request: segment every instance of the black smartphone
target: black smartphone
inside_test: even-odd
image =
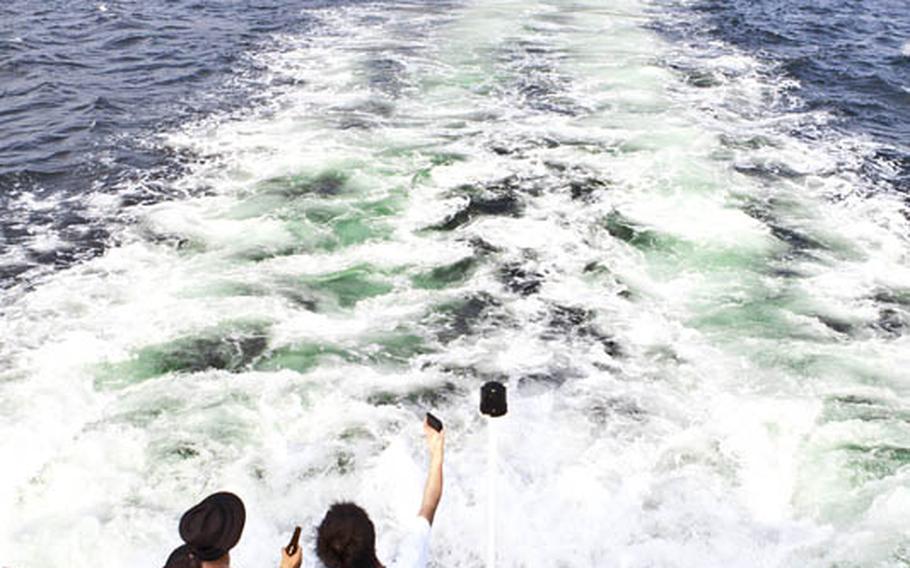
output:
[[[443,425],[442,421],[432,414],[428,412],[426,414],[426,421],[430,427],[439,432],[443,429]]]
[[[299,544],[299,540],[301,533],[301,527],[297,526],[294,530],[294,532],[288,545],[285,550],[289,556],[294,555],[298,548]]]

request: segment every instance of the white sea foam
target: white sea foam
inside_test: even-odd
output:
[[[311,558],[313,528],[331,501],[351,497],[366,506],[378,526],[380,555],[389,559],[405,519],[417,508],[424,464],[417,416],[424,405],[436,405],[448,428],[446,490],[434,530],[432,554],[439,566],[476,567],[483,558],[486,430],[476,411],[476,389],[486,377],[507,377],[511,389],[510,414],[501,420],[498,555],[502,566],[819,566],[884,562],[903,542],[906,475],[902,468],[875,480],[859,464],[907,438],[905,414],[907,339],[876,329],[877,292],[906,290],[909,230],[894,196],[859,197],[855,161],[872,150],[866,141],[831,137],[808,143],[788,131],[808,123],[824,129],[825,116],[778,113],[792,86],[738,50],[722,45],[684,52],[642,27],[642,6],[630,0],[605,11],[595,3],[549,4],[496,0],[442,10],[359,6],[324,8],[319,34],[281,38],[277,50],[253,55],[279,80],[262,112],[186,124],[167,139],[208,157],[175,184],[192,197],[130,211],[140,222],[122,229],[121,245],[11,298],[0,326],[0,353],[10,364],[0,377],[0,456],[6,456],[0,489],[0,565],[159,565],[175,541],[179,513],[206,492],[229,487],[247,503],[248,525],[233,558],[238,565],[268,566],[294,524],[302,525]],[[310,368],[150,372],[142,365],[177,341],[243,333],[264,334],[271,348],[316,358]],[[517,191],[521,215],[481,216],[454,232],[428,231],[470,201],[461,186],[497,185],[511,177],[539,191]],[[442,342],[441,305],[484,296],[493,298],[462,335]],[[493,247],[467,277],[438,288],[414,284],[431,270],[472,257],[480,239]],[[383,291],[345,307],[324,282],[351,272]],[[501,270],[511,262],[542,275],[538,293],[522,296],[504,288]],[[700,88],[653,62],[676,56],[722,79]],[[384,364],[383,340],[420,335],[427,349]],[[320,196],[291,186],[335,172],[346,175],[343,189]],[[559,166],[601,182],[586,201],[572,198]],[[560,311],[574,308],[585,323],[553,327]],[[354,227],[344,243],[327,225],[339,218]],[[855,399],[882,419],[845,414]],[[584,108],[579,114],[546,112],[545,105]],[[389,67],[402,69],[395,85],[385,83]],[[373,59],[384,59],[379,76],[371,76]],[[615,341],[622,354],[607,352],[605,339]]]

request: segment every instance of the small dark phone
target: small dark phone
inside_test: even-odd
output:
[[[296,552],[299,546],[299,540],[301,533],[301,527],[297,526],[294,530],[294,532],[288,545],[285,550],[289,556],[293,556]]]
[[[443,425],[442,421],[432,414],[428,412],[426,414],[426,421],[430,427],[434,429],[435,431],[439,432],[443,429]]]

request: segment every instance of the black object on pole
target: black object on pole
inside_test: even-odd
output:
[[[507,407],[506,386],[496,381],[489,381],[482,386],[480,400],[480,412],[491,417],[498,417],[507,414]]]
[[[288,545],[285,549],[286,553],[290,556],[294,555],[298,548],[299,544],[299,540],[301,533],[301,527],[297,526],[294,530],[292,537]]]

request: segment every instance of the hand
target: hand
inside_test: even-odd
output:
[[[430,426],[425,419],[423,426],[427,444],[431,457],[442,457],[444,450],[445,434],[445,429],[438,432]]]
[[[302,563],[302,549],[298,545],[293,555],[289,555],[284,547],[281,548],[281,555],[280,568],[300,568]]]

